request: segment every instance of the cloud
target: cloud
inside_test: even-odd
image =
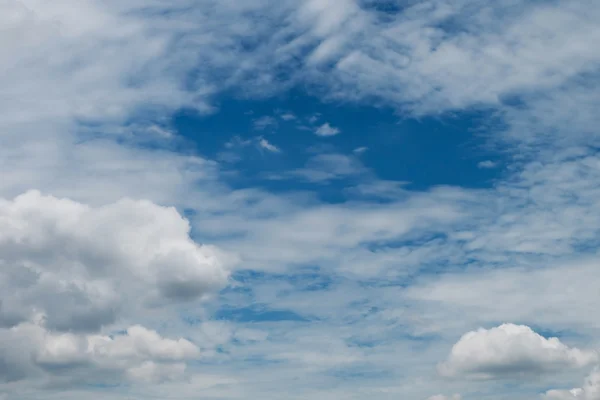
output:
[[[276,146],[270,143],[267,139],[261,138],[260,138],[258,142],[260,147],[261,148],[266,150],[270,152],[277,153],[281,152],[281,150]]]
[[[0,273],[0,325],[11,327],[31,319],[34,314],[43,312],[48,328],[63,331],[94,331],[117,321],[121,313],[133,312],[132,307],[147,307],[200,299],[213,293],[227,283],[228,273],[225,267],[227,256],[214,247],[197,245],[189,237],[190,225],[174,208],[161,207],[150,202],[126,199],[100,207],[93,207],[66,199],[61,199],[31,191],[10,200],[0,200],[0,262],[6,266]]]
[[[27,1],[27,7],[16,1],[4,0],[7,38],[29,31],[18,48],[8,40],[3,43],[3,52],[11,67],[2,82],[11,99],[20,98],[18,102],[4,101],[7,121],[25,121],[30,117],[123,118],[136,107],[155,107],[174,110],[185,106],[211,112],[210,97],[220,91],[230,89],[249,95],[263,96],[279,92],[299,83],[318,84],[326,96],[348,100],[368,101],[373,98],[419,113],[435,113],[485,104],[499,107],[507,96],[557,88],[581,74],[590,72],[600,59],[592,50],[600,32],[595,23],[600,9],[594,1],[539,3],[518,2],[512,7],[500,4],[489,6],[473,0],[462,0],[451,3],[441,0],[405,6],[401,12],[388,14],[384,20],[373,8],[363,7],[356,1],[281,1],[275,6],[265,0],[250,0],[241,7],[213,0],[197,3],[185,0],[181,7],[159,2],[146,3],[134,0],[121,4],[84,0],[75,9],[68,2],[52,8],[39,1]],[[55,63],[43,55],[69,53],[68,59]],[[43,107],[50,99],[44,93],[57,93],[52,110]],[[29,90],[38,90],[38,97],[29,96]],[[60,19],[61,31],[52,23]],[[533,54],[539,62],[529,62]],[[462,31],[454,26],[469,26]]]
[[[253,123],[254,129],[259,130],[264,130],[270,127],[276,127],[277,125],[277,121],[274,117],[268,116],[263,116],[253,121]]]
[[[0,350],[0,365],[9,367],[0,369],[0,381],[10,381],[45,376],[60,380],[64,375],[74,382],[79,379],[78,384],[111,384],[119,381],[124,377],[132,381],[157,382],[183,378],[186,367],[185,361],[197,359],[200,355],[198,347],[186,339],[170,339],[162,337],[156,332],[138,325],[129,327],[126,332],[114,335],[59,333],[48,330],[44,325],[44,319],[39,319],[35,322],[25,322],[8,329],[0,329],[0,337],[4,344]]]
[[[460,400],[462,399],[461,395],[456,394],[449,397],[444,395],[435,395],[428,398],[428,400]]]
[[[352,151],[356,154],[361,154],[365,153],[368,149],[368,147],[359,147],[357,148],[356,148]]]
[[[249,148],[253,150],[262,152],[266,151],[272,153],[281,153],[281,149],[277,146],[273,144],[265,138],[261,136],[245,139],[239,136],[235,136],[224,144],[225,150],[217,154],[218,160],[223,163],[229,163],[234,164],[243,160],[244,154],[244,150]]]
[[[478,168],[483,169],[491,169],[496,167],[497,165],[498,164],[490,160],[485,160],[487,161],[482,161],[477,164]]]
[[[297,118],[293,113],[289,113],[289,112],[281,115],[280,118],[284,120],[285,121],[292,121],[297,119]]]
[[[425,398],[431,391],[453,393],[424,377],[465,327],[511,320],[597,336],[598,324],[588,317],[597,311],[597,261],[580,258],[598,246],[598,156],[584,149],[555,152],[553,148],[511,169],[515,172],[489,190],[472,191],[445,187],[416,194],[392,182],[376,181],[361,187],[366,196],[339,205],[323,204],[308,196],[278,196],[253,188],[233,190],[219,181],[217,163],[193,156],[123,144],[117,128],[130,119],[142,119],[140,126],[168,126],[156,121],[183,107],[211,113],[213,95],[226,90],[248,97],[265,96],[299,85],[320,88],[322,98],[383,104],[407,114],[439,114],[451,109],[466,110],[481,105],[494,107],[508,130],[490,132],[518,144],[587,145],[597,140],[597,77],[587,72],[597,67],[598,5],[593,1],[496,3],[434,0],[405,6],[401,12],[380,13],[353,1],[152,1],[3,1],[0,19],[4,40],[0,40],[2,104],[1,195],[9,199],[33,187],[69,199],[62,215],[50,216],[64,204],[42,199],[45,208],[28,207],[28,216],[7,216],[1,262],[19,267],[2,269],[2,331],[25,326],[36,309],[48,314],[44,333],[70,346],[66,331],[84,343],[101,325],[116,321],[181,330],[169,337],[211,336],[210,344],[193,343],[220,360],[213,364],[192,366],[197,374],[185,384],[142,385],[129,392],[93,393],[95,398],[192,397],[201,391],[209,397],[273,399],[281,392],[281,384],[301,398]],[[180,216],[159,205],[151,239],[133,217],[151,218],[144,201],[118,202],[124,195],[192,211],[197,238],[213,238],[229,250],[243,253],[243,266],[264,279],[227,294],[240,303],[258,301],[320,317],[310,333],[318,338],[336,333],[335,356],[329,366],[321,356],[331,342],[324,340],[293,345],[310,329],[298,323],[263,325],[269,341],[251,340],[265,335],[242,335],[248,347],[231,346],[236,326],[208,333],[174,323],[181,312],[197,312],[197,302],[175,310],[166,306],[218,291],[225,281],[218,279],[201,290],[198,278],[188,274],[202,263],[193,257],[198,252],[208,257],[210,246],[194,246]],[[124,379],[157,382],[181,376],[185,360],[162,363],[147,355],[118,368]],[[55,370],[51,384],[63,383],[64,392],[3,385],[9,399],[46,398],[75,399],[93,397],[89,390],[74,391]],[[338,159],[309,162],[304,178],[319,181],[356,176],[352,163]],[[46,372],[19,355],[3,369],[11,380]],[[254,365],[273,355],[272,341],[278,342],[279,363],[272,367]],[[0,365],[21,348],[7,344],[0,349]],[[160,250],[182,244],[181,257],[161,257]],[[426,351],[409,338],[411,334],[429,342]],[[302,279],[313,280],[305,293],[297,289]],[[499,387],[487,382],[495,396],[506,397]],[[399,358],[412,367],[399,372]],[[358,339],[370,351],[356,351]],[[156,136],[146,128],[134,134]],[[139,279],[138,270],[147,272],[150,279]],[[140,310],[145,301],[158,308]],[[318,374],[303,374],[315,364]],[[268,275],[264,271],[276,271],[288,277]],[[216,276],[225,268],[213,265]],[[82,358],[79,366],[97,359]],[[363,378],[374,370],[378,378]],[[16,208],[12,199],[2,206]],[[92,383],[112,381],[96,377]]]
[[[569,390],[548,390],[542,397],[548,400],[570,400],[574,399],[581,400],[600,400],[600,369],[595,368],[588,376],[585,380],[584,385],[580,388],[576,388]]]
[[[301,178],[310,182],[325,182],[333,180],[359,176],[367,172],[366,168],[356,159],[342,154],[320,154],[310,158],[304,168],[298,169],[291,173],[292,176]]]
[[[579,368],[598,361],[598,354],[593,351],[583,351],[576,348],[571,348],[560,342],[559,338],[546,338],[536,333],[528,326],[509,324],[504,324],[488,330],[482,328],[466,333],[453,347],[447,360],[438,366],[439,373],[445,376],[462,376],[478,379],[509,378],[521,377],[549,372],[563,371],[568,368]]]
[[[342,47],[336,58],[336,68],[318,76],[332,83],[335,97],[364,99],[374,95],[387,102],[403,103],[417,112],[436,113],[444,110],[465,108],[482,104],[499,105],[504,96],[557,87],[570,78],[592,70],[600,59],[589,51],[592,41],[600,32],[592,23],[600,10],[593,2],[569,3],[517,3],[513,8],[499,4],[489,7],[475,1],[466,0],[449,3],[441,0],[406,7],[383,23],[366,11],[351,16],[367,35],[348,29],[341,32],[349,45]],[[537,64],[529,61],[532,54],[539,55]],[[465,30],[455,29],[454,26],[467,26],[465,21],[472,21]],[[561,24],[561,33],[553,30],[557,23]],[[567,43],[578,43],[574,47]]]
[[[319,136],[325,137],[334,136],[340,133],[341,133],[340,129],[333,127],[328,123],[325,123],[317,128],[314,133]]]

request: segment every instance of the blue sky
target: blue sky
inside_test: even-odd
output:
[[[598,138],[600,3],[590,0],[489,1],[483,0],[178,0],[167,2],[159,0],[0,0],[0,85],[0,291],[0,400],[57,399],[259,399],[558,400],[600,400],[600,325],[597,321],[600,227],[600,162]]]
[[[285,191],[298,190],[299,179],[268,179],[283,172],[303,168],[309,160],[319,154],[335,154],[352,158],[356,169],[362,168],[368,177],[405,183],[412,190],[424,190],[437,185],[456,185],[466,187],[490,187],[502,171],[502,161],[505,156],[501,151],[495,150],[486,142],[482,122],[486,120],[487,113],[474,111],[442,116],[416,118],[400,114],[395,109],[342,103],[324,103],[300,89],[268,100],[251,100],[225,99],[219,103],[219,112],[207,117],[186,113],[176,116],[172,122],[173,127],[203,156],[230,162],[240,175],[230,182],[236,187],[259,186],[268,190]],[[332,191],[341,191],[354,181],[361,179],[361,172],[348,170],[328,185],[311,185],[310,190],[325,195]],[[257,145],[242,144],[247,141],[260,141],[261,137],[279,149],[276,154]],[[341,132],[327,137],[316,136],[314,131],[325,124]],[[226,157],[228,143],[234,146],[237,139],[237,147],[251,147],[231,154],[232,160]]]

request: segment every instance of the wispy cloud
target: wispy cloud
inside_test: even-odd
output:
[[[297,119],[297,117],[292,113],[284,113],[279,117],[285,121],[292,121]]]
[[[254,129],[259,130],[264,130],[268,128],[272,128],[277,126],[277,121],[274,117],[268,116],[263,116],[253,121],[253,123]]]
[[[267,139],[263,138],[258,139],[258,143],[261,148],[274,153],[278,153],[282,151],[276,146],[270,143]]]
[[[489,160],[484,160],[486,161],[482,161],[477,164],[478,168],[483,169],[492,169],[496,167],[497,167],[497,163],[493,161]]]

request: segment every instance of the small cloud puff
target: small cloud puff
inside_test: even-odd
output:
[[[296,116],[294,114],[290,113],[285,113],[281,115],[280,118],[285,121],[291,121],[296,119]]]
[[[479,162],[477,166],[481,169],[491,169],[496,168],[498,164],[497,163],[490,160],[484,160],[486,161]]]
[[[334,136],[340,133],[340,129],[332,126],[328,123],[325,123],[317,128],[314,133],[319,136],[324,137]]]

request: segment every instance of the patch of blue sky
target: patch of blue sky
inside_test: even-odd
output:
[[[324,102],[297,90],[268,100],[224,99],[218,103],[219,112],[211,115],[200,115],[184,111],[173,118],[173,128],[199,153],[211,159],[220,159],[224,173],[224,179],[234,188],[259,188],[273,192],[311,191],[324,201],[341,202],[354,196],[347,189],[355,185],[381,180],[406,183],[405,188],[412,190],[425,190],[440,185],[452,185],[470,188],[489,188],[502,174],[505,154],[487,146],[486,134],[481,133],[482,123],[487,115],[483,110],[435,117],[411,118],[400,116],[391,109]],[[320,127],[326,127],[326,135],[317,135]]]
[[[277,322],[284,321],[305,322],[309,322],[311,319],[288,310],[281,310],[267,309],[264,305],[254,304],[250,306],[239,308],[220,308],[213,317],[218,320],[222,320],[233,321],[242,323],[255,322]]]
[[[327,291],[336,283],[336,279],[329,275],[315,271],[310,271],[291,274],[272,274],[254,271],[235,271],[232,276],[232,285],[221,292],[221,301],[219,302],[222,306],[214,310],[213,317],[218,320],[224,320],[242,323],[267,322],[305,322],[318,321],[316,317],[309,315],[301,315],[291,310],[281,309],[269,304],[258,302],[252,288],[258,285],[269,285],[286,284],[275,294],[278,299],[296,293],[316,291]],[[185,315],[181,318],[188,323],[199,323],[201,319],[195,319]],[[240,307],[240,295],[245,305]]]
[[[273,282],[278,281],[290,284],[295,290],[308,291],[326,290],[336,282],[336,278],[321,271],[318,267],[310,266],[303,268],[299,268],[292,274],[277,274],[251,270],[243,270],[234,272],[231,279],[241,285],[233,285],[232,290],[240,288],[249,287],[258,282]]]
[[[351,381],[362,380],[367,380],[371,381],[381,379],[392,378],[396,376],[394,372],[371,365],[359,365],[357,366],[353,365],[351,366],[334,368],[326,372],[326,375],[334,377],[340,381],[353,380]]]
[[[414,0],[361,0],[359,3],[362,8],[372,11],[374,11],[392,16],[397,14],[401,12],[408,7],[416,3]]]

